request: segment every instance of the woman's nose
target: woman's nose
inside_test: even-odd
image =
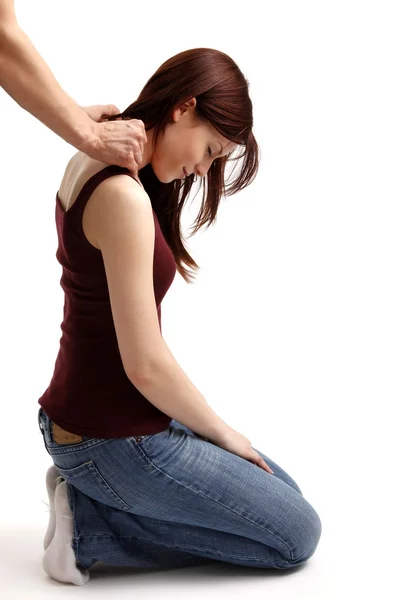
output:
[[[210,165],[206,166],[202,165],[196,168],[195,169],[196,174],[200,177],[205,177],[209,169]]]

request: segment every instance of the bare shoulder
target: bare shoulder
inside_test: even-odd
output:
[[[125,194],[130,195],[134,193],[135,197],[138,193],[141,197],[147,197],[150,202],[150,199],[142,184],[137,181],[134,177],[126,173],[119,173],[105,179],[97,186],[93,193],[99,192],[99,195],[107,194],[108,192],[113,191],[119,194]]]
[[[100,250],[100,238],[108,231],[112,229],[116,235],[122,233],[121,228],[127,226],[128,221],[137,224],[152,221],[152,207],[150,198],[142,185],[129,175],[121,173],[105,179],[94,190],[86,205],[83,217],[83,225],[85,233],[91,244]]]
[[[150,198],[142,185],[138,181],[128,174],[120,173],[107,178],[97,185],[88,202],[93,206],[93,210],[99,210],[101,205],[102,210],[112,210],[125,206],[130,206],[133,208],[142,204],[147,204],[151,209],[151,203]]]

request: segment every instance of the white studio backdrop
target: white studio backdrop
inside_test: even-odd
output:
[[[389,584],[399,533],[397,479],[399,454],[396,409],[400,399],[399,166],[400,152],[399,3],[343,1],[262,2],[141,3],[125,0],[15,1],[18,20],[69,95],[82,105],[114,103],[122,110],[134,101],[151,75],[166,59],[188,48],[211,47],[231,55],[248,79],[254,110],[254,133],[261,150],[260,171],[254,183],[243,192],[222,200],[216,225],[186,240],[190,251],[201,268],[193,285],[187,285],[178,273],[162,305],[163,334],[176,359],[219,416],[250,439],[253,445],[283,467],[295,479],[322,519],[323,533],[315,558],[323,574],[319,591],[299,590],[296,598],[335,598],[345,580],[347,593],[372,594]],[[61,268],[56,259],[55,196],[67,163],[76,150],[31,116],[0,89],[1,109],[0,246],[1,274],[2,434],[0,440],[2,478],[1,519],[11,530],[37,527],[38,535],[47,525],[45,473],[51,462],[37,425],[38,399],[49,384],[59,346],[64,296],[60,286]],[[184,223],[187,233],[199,209],[200,193],[185,210]],[[379,566],[389,567],[381,577]]]

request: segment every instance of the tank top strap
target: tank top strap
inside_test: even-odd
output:
[[[116,174],[126,174],[130,176],[141,185],[144,190],[144,187],[140,181],[136,178],[128,168],[117,166],[119,165],[109,165],[96,173],[87,180],[83,186],[75,200],[74,205],[76,205],[80,203],[83,196],[87,197],[91,195],[96,187],[103,181],[109,177]]]

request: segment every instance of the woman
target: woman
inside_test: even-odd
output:
[[[63,334],[51,384],[39,400],[39,423],[47,450],[55,463],[46,476],[52,512],[45,540],[44,568],[53,578],[81,585],[90,579],[88,569],[97,561],[118,566],[165,567],[201,564],[215,560],[262,568],[288,569],[304,563],[314,553],[321,534],[321,521],[292,478],[269,458],[254,449],[248,439],[227,425],[210,407],[176,362],[161,335],[161,303],[177,271],[188,281],[191,275],[186,267],[199,268],[186,250],[180,236],[180,213],[197,175],[208,180],[196,229],[214,220],[222,193],[232,194],[250,184],[258,169],[258,148],[252,132],[252,106],[245,77],[229,56],[216,50],[201,48],[185,51],[166,61],[146,84],[139,97],[119,118],[140,118],[145,124],[147,137],[138,180],[124,168],[101,164],[79,153],[70,161],[56,199],[56,217],[59,242],[57,257],[63,268],[61,283],[65,292]],[[239,161],[240,169],[230,186],[225,188],[225,170],[228,160]]]

